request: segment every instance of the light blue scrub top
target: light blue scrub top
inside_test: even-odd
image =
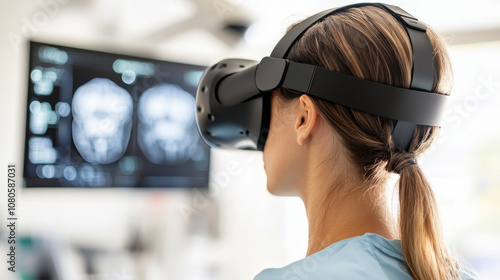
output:
[[[343,279],[399,279],[401,280],[412,279],[408,271],[399,240],[390,240],[376,234],[370,233],[366,233],[363,235],[350,238],[339,241],[301,260],[295,262],[282,268],[275,268],[265,269],[254,278],[254,280],[320,280]],[[461,275],[461,279],[478,279],[473,273],[464,270]]]

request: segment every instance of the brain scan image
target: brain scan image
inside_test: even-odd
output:
[[[87,161],[94,164],[109,164],[121,158],[126,151],[130,136],[132,125],[133,105],[133,101],[129,93],[124,89],[120,87],[110,80],[103,78],[95,78],[81,86],[75,91],[72,103],[73,116],[72,133],[74,143],[81,156]]]
[[[138,111],[139,124],[138,129],[138,142],[141,149],[149,161],[158,164],[179,164],[184,163],[190,159],[197,152],[196,145],[199,139],[195,125],[195,100],[193,96],[178,86],[169,84],[161,84],[145,91],[141,96],[139,100]]]

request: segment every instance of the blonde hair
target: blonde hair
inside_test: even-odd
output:
[[[439,127],[417,125],[408,151],[402,151],[394,145],[391,137],[396,121],[354,110],[310,96],[320,114],[340,136],[350,160],[364,179],[372,185],[384,184],[391,172],[400,174],[399,185],[399,235],[409,271],[414,279],[458,279],[458,264],[450,255],[443,237],[437,206],[433,191],[416,160],[428,148],[438,135]],[[404,28],[393,16],[380,8],[372,6],[363,6],[350,9],[330,16],[310,27],[293,46],[286,59],[294,61],[312,64],[368,80],[404,88],[410,88],[413,59],[411,44]],[[427,32],[434,50],[434,76],[432,92],[449,95],[452,87],[452,69],[444,41],[432,28],[428,27]],[[280,88],[272,92],[286,102],[298,97],[303,93]]]

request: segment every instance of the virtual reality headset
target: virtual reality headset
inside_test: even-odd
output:
[[[408,150],[416,125],[440,126],[443,111],[449,96],[431,92],[434,77],[433,58],[433,49],[426,33],[426,26],[399,7],[380,3],[359,3],[321,12],[306,19],[295,26],[278,42],[271,54],[260,61],[241,59],[225,59],[206,69],[197,88],[196,99],[198,128],[202,137],[208,145],[215,148],[253,150],[263,150],[269,130],[270,120],[270,92],[280,87],[287,88],[357,110],[398,121],[391,136],[395,145],[403,150]],[[368,5],[380,7],[398,19],[406,30],[412,45],[413,55],[412,79],[410,88],[400,88],[362,79],[313,65],[289,61],[286,57],[292,46],[312,25],[328,16],[348,9]]]

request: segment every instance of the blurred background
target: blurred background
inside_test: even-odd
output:
[[[195,280],[251,279],[264,268],[284,266],[305,256],[307,244],[307,222],[302,202],[297,198],[274,197],[267,193],[261,153],[210,150],[202,143],[191,143],[207,153],[202,157],[165,153],[165,158],[155,158],[155,151],[146,151],[144,143],[154,138],[139,139],[147,121],[161,119],[152,105],[140,112],[139,99],[120,98],[123,88],[130,89],[153,74],[139,74],[150,66],[159,76],[151,86],[180,100],[180,107],[190,103],[200,69],[228,57],[239,57],[258,60],[269,53],[289,25],[321,10],[348,4],[354,1],[174,0],[3,0],[0,12],[0,92],[1,145],[0,200],[0,244],[1,260],[0,279],[178,279]],[[468,263],[485,279],[498,279],[500,271],[500,127],[497,122],[500,115],[500,1],[491,0],[463,1],[422,1],[386,1],[400,6],[441,33],[448,44],[454,68],[455,84],[441,137],[436,145],[420,161],[435,190],[440,206],[447,240],[463,262]],[[90,74],[109,61],[126,61],[127,67],[108,69],[109,79],[97,81],[107,97],[102,102],[121,100],[114,113],[123,116],[122,120],[106,119],[119,124],[109,126],[109,138],[124,130],[137,149],[116,152],[126,156],[108,171],[99,168],[116,159],[114,154],[96,155],[85,148],[85,134],[79,144],[69,145],[66,163],[53,159],[56,151],[61,156],[62,138],[53,143],[49,141],[50,131],[71,124],[70,117],[84,121],[87,106],[69,113],[72,98],[64,93],[77,86],[83,96],[86,88],[76,81],[77,66]],[[17,274],[7,270],[7,164],[16,165],[17,197]],[[29,40],[106,53],[82,52],[50,46],[30,48]],[[34,180],[22,180],[23,169],[25,164],[32,164],[30,173]],[[45,122],[26,125],[26,119],[42,116]],[[25,142],[30,144],[34,154],[25,161]],[[155,161],[166,169],[154,170],[145,163]],[[138,177],[150,179],[130,186],[126,182]],[[177,85],[176,93],[161,87],[164,83]],[[173,167],[172,158],[184,164],[178,171]],[[84,105],[99,103],[95,96],[90,96]],[[182,172],[197,169],[198,179]],[[154,184],[158,178],[166,179],[164,188]],[[113,172],[121,174],[123,180],[107,176]],[[72,84],[64,85],[65,77],[74,77]],[[190,117],[187,113],[179,122],[189,123]],[[175,128],[174,124],[162,122],[163,127]],[[123,124],[132,120],[135,126],[128,128]],[[96,142],[102,147],[106,142],[103,137]],[[138,94],[146,97],[147,87]],[[35,188],[42,183],[51,188]],[[170,80],[180,71],[183,76]],[[176,134],[180,144],[184,138]]]

